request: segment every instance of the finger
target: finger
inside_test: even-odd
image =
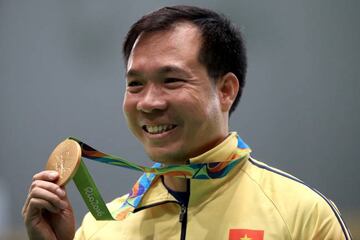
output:
[[[35,188],[30,192],[29,197],[30,201],[34,198],[42,199],[48,202],[53,205],[53,206],[62,210],[66,208],[68,205],[66,201],[61,199],[59,196],[45,189],[41,188]]]
[[[32,198],[29,203],[27,210],[23,213],[25,223],[29,223],[30,222],[34,219],[41,217],[42,212],[45,210],[52,213],[59,213],[61,210],[58,208],[57,208],[49,202],[43,199],[33,198]]]
[[[43,171],[42,171],[38,173],[33,176],[33,181],[38,180],[50,181],[54,181],[58,179],[59,175],[60,174],[56,171],[50,170],[45,170]]]
[[[25,216],[29,210],[30,206],[30,202],[34,199],[41,199],[46,201],[54,207],[60,210],[64,209],[68,207],[67,198],[63,200],[57,195],[54,193],[42,188],[36,187],[35,188],[31,190],[27,197],[26,201],[22,210],[23,215]],[[60,189],[59,190],[64,192],[64,190]]]
[[[40,211],[46,210],[53,213],[57,213],[61,211],[62,210],[58,208],[49,202],[43,199],[37,198],[33,198],[30,200],[29,207],[29,215],[31,215],[31,212],[36,212],[40,210],[42,210]]]
[[[60,187],[60,186],[54,183],[46,181],[40,180],[34,180],[31,185],[29,190],[29,194],[33,189],[38,188],[44,189],[57,195],[61,198],[65,197],[66,193],[65,194],[65,189]]]
[[[66,194],[65,190],[64,188],[60,188],[58,185],[54,183],[41,180],[37,180],[33,181],[29,189],[29,193],[24,205],[22,212],[24,212],[26,209],[32,196],[32,191],[37,188],[44,189],[55,194],[60,198],[65,198]]]
[[[23,213],[22,212],[23,216],[25,222],[28,222],[29,219],[33,219],[36,217],[40,217],[43,210],[46,210],[52,213],[56,213],[60,212],[60,209],[56,207],[49,202],[43,199],[35,198],[31,198],[29,201],[29,203],[26,208],[24,206]]]

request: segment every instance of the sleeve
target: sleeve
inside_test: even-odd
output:
[[[80,226],[77,230],[74,237],[74,240],[85,240],[84,234],[82,226]]]
[[[302,220],[298,222],[296,231],[297,233],[295,239],[307,239],[338,240],[351,240],[352,238],[350,232],[346,226],[344,221],[334,203],[324,197],[315,202],[312,206],[308,207],[306,211],[303,211]]]
[[[91,214],[92,213],[87,213],[84,218],[81,225],[77,230],[75,234],[74,240],[85,240],[90,239],[91,236],[96,232],[99,227],[99,223],[95,220]]]

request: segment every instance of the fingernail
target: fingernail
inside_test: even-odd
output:
[[[56,190],[57,195],[61,196],[59,197],[64,197],[65,195],[65,191],[59,188]]]
[[[51,179],[55,179],[57,177],[58,173],[56,172],[51,172],[50,174],[49,172],[49,176]]]

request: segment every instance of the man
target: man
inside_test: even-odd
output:
[[[245,51],[240,33],[222,16],[209,10],[186,6],[165,7],[145,16],[133,25],[125,40],[123,49],[127,73],[127,85],[123,108],[129,128],[140,141],[151,159],[162,165],[208,163],[209,171],[215,176],[229,161],[240,159],[233,169],[220,177],[209,179],[192,179],[167,175],[155,177],[144,191],[139,204],[128,211],[120,212],[118,221],[97,221],[88,213],[75,235],[73,211],[64,190],[53,183],[59,176],[56,172],[43,171],[35,175],[23,211],[24,218],[30,239],[73,239],[105,239],[289,239],[352,239],[333,203],[294,177],[255,160],[249,156],[249,149],[236,133],[229,133],[228,124],[229,116],[239,101],[244,84],[246,65]],[[114,211],[124,205],[130,196],[126,195],[109,203],[109,210]]]

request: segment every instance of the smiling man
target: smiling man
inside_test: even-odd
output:
[[[246,69],[246,53],[240,33],[226,18],[210,10],[187,6],[165,7],[145,16],[133,25],[125,39],[123,52],[126,65],[127,86],[123,104],[123,109],[129,128],[143,145],[148,156],[162,166],[173,165],[206,164],[207,171],[187,178],[165,175],[152,178],[146,186],[141,185],[148,176],[144,174],[135,185],[134,191],[109,203],[110,211],[119,211],[118,221],[97,221],[88,213],[81,226],[75,234],[73,212],[64,190],[53,182],[59,177],[56,172],[43,171],[35,175],[23,212],[30,239],[72,239],[75,235],[75,239],[265,239],[352,239],[334,204],[322,195],[291,175],[270,167],[250,157],[250,149],[237,134],[228,130],[229,117],[239,101],[243,89]],[[138,204],[122,210],[132,196],[140,199]]]
[[[185,164],[188,159],[208,150],[222,141],[228,135],[228,113],[239,88],[238,80],[234,74],[228,73],[216,82],[209,76],[206,68],[198,59],[200,48],[202,44],[201,34],[196,25],[188,22],[179,22],[170,27],[170,29],[161,33],[157,32],[142,33],[134,44],[128,60],[127,69],[127,89],[124,101],[124,111],[129,127],[138,139],[142,142],[148,155],[155,161],[167,164]]]

